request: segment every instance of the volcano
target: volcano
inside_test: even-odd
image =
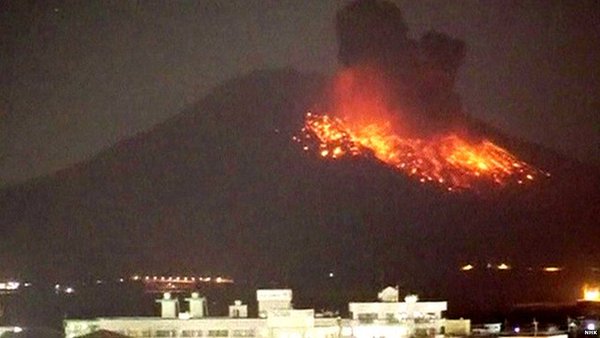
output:
[[[299,303],[317,307],[324,298],[329,304],[364,299],[380,286],[391,284],[427,297],[449,299],[451,306],[471,311],[517,302],[574,299],[600,260],[598,220],[600,201],[598,168],[581,163],[534,144],[515,139],[463,113],[452,85],[465,48],[460,42],[437,33],[426,34],[420,41],[409,39],[399,11],[386,2],[364,1],[352,4],[338,16],[341,66],[351,67],[369,62],[386,71],[385,88],[394,94],[387,103],[406,113],[402,118],[425,141],[435,134],[453,132],[457,126],[484,140],[450,147],[450,170],[434,171],[407,156],[328,156],[337,147],[321,149],[321,153],[306,150],[294,138],[305,125],[306,114],[328,98],[330,80],[319,75],[300,73],[291,69],[257,71],[228,81],[176,116],[146,132],[119,143],[87,161],[48,176],[3,189],[0,194],[0,273],[24,278],[59,279],[92,276],[181,273],[223,275],[249,287],[262,286],[293,287]],[[459,169],[475,177],[480,170],[494,169],[491,180],[505,180],[504,163],[542,169],[552,176],[535,179],[532,184],[506,184],[498,188],[469,190],[453,193],[398,172],[407,158],[423,179],[453,179]],[[543,272],[542,266],[561,267],[552,275]],[[371,138],[361,144],[377,150]],[[480,154],[492,155],[493,161],[479,159]],[[343,150],[351,151],[355,143],[345,143]],[[445,148],[436,148],[434,160]],[[452,186],[468,187],[461,180]],[[528,179],[526,170],[517,179]],[[468,264],[469,272],[459,270]]]
[[[372,290],[380,284],[394,283],[435,296],[465,301],[464,294],[456,294],[456,287],[466,283],[456,271],[464,262],[508,262],[516,268],[552,264],[583,270],[600,259],[597,248],[598,182],[597,170],[539,147],[495,133],[496,139],[521,157],[552,172],[552,177],[541,184],[492,190],[487,193],[450,194],[401,175],[371,158],[348,157],[329,162],[302,149],[291,137],[303,126],[305,113],[319,96],[326,81],[317,75],[307,75],[288,70],[258,71],[226,83],[176,117],[147,132],[120,143],[85,162],[59,172],[2,190],[0,197],[1,252],[3,273],[27,277],[64,278],[85,274],[94,275],[196,271],[220,273],[252,285],[282,285],[336,288],[345,286],[352,290]],[[511,292],[500,293],[498,301],[509,294],[519,298],[536,293],[520,286],[520,280]],[[565,289],[547,289],[542,291],[566,298]],[[334,271],[337,284],[324,277]],[[479,285],[478,298],[490,285]],[[579,273],[569,288],[583,281]]]

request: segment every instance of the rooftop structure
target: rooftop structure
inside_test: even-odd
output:
[[[278,310],[288,310],[292,308],[292,290],[286,289],[270,289],[266,290],[257,290],[256,295],[257,300],[258,304],[258,313],[260,318],[266,318],[269,311]]]

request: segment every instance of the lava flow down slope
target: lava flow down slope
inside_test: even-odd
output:
[[[376,81],[377,70],[365,67],[356,69],[345,69],[333,80],[333,113],[321,115],[307,112],[302,135],[293,137],[294,141],[302,143],[304,150],[314,150],[324,158],[336,159],[346,155],[357,156],[371,156],[404,174],[413,177],[423,183],[430,182],[441,185],[449,191],[471,188],[491,183],[502,186],[508,184],[525,184],[539,177],[550,177],[549,173],[544,172],[519,159],[514,155],[487,139],[472,141],[466,134],[452,131],[439,134],[431,134],[424,137],[414,136],[399,124],[402,114],[392,112],[391,108],[386,105],[385,88],[380,84],[384,81]]]

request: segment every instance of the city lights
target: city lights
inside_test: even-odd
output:
[[[501,270],[510,270],[511,268],[510,266],[504,263],[502,263],[496,267],[498,268],[496,269]]]
[[[19,289],[21,283],[13,281],[9,281],[7,282],[0,282],[0,291],[15,291]]]
[[[462,272],[463,271],[469,271],[474,269],[474,266],[470,264],[468,264],[461,267]]]
[[[562,268],[560,267],[551,266],[547,267],[544,267],[542,270],[545,272],[558,272],[562,270]]]
[[[583,291],[583,300],[585,301],[600,302],[600,287],[592,287],[585,285]]]

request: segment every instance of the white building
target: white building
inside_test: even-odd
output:
[[[393,302],[395,301],[351,303],[349,305],[350,316],[352,320],[353,336],[369,338],[376,337],[401,337],[414,334],[420,336],[432,336],[441,334],[444,321],[442,318],[442,312],[447,310],[447,302],[418,302],[418,297],[414,295],[405,296],[405,302]],[[382,297],[382,292],[384,295],[395,297],[389,287],[379,294],[379,298],[389,300],[389,297]]]
[[[364,338],[403,338],[413,334],[432,336],[440,334],[443,325],[442,312],[446,310],[446,302],[419,302],[415,296],[407,297],[405,302],[397,302],[349,303],[351,318],[347,319],[337,318],[316,318],[313,309],[292,309],[292,290],[258,290],[257,295],[260,318],[247,318],[247,306],[238,301],[230,307],[230,317],[218,317],[206,318],[199,310],[174,314],[173,309],[178,312],[178,307],[168,295],[159,301],[162,307],[162,317],[134,317],[100,318],[89,320],[65,320],[65,338],[73,338],[100,330],[108,330],[132,337],[194,337],[217,338],[333,338],[349,337]],[[187,300],[191,303],[204,298],[195,295]]]

